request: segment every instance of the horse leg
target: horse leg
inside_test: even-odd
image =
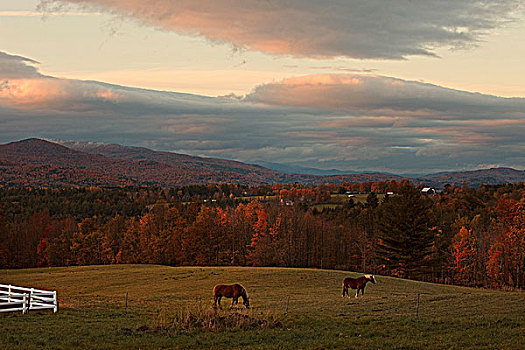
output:
[[[218,297],[218,301],[219,309],[221,309],[222,311],[221,302],[220,304],[222,296],[220,296]]]
[[[359,292],[359,288],[358,287],[356,293],[355,297],[357,300]]]
[[[234,296],[232,299],[232,303],[230,309],[232,309],[234,305],[236,299]]]
[[[343,297],[345,297],[345,293],[347,293],[348,292],[346,287],[343,285],[342,296]]]
[[[365,288],[363,287],[361,290],[362,294],[362,297],[364,297],[364,292]]]

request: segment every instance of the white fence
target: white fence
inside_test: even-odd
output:
[[[56,291],[49,291],[32,288],[16,287],[18,286],[0,284],[0,312],[5,312],[22,311],[23,314],[33,310],[39,310],[50,309],[54,312],[58,312],[58,304]]]

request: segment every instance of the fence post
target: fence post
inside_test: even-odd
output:
[[[27,295],[25,294],[23,294],[22,307],[22,314],[26,314],[27,312]]]
[[[58,310],[58,305],[57,296],[57,292],[55,291],[53,291],[53,300],[54,298],[53,302],[54,306],[53,311],[55,314]]]
[[[417,302],[416,313],[416,317],[418,317],[419,308],[420,300],[420,293],[418,293],[417,296]]]
[[[29,311],[33,305],[32,304],[34,289],[35,288],[31,288],[30,292],[29,293]]]

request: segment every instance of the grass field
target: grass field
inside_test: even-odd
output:
[[[523,349],[525,342],[525,293],[486,290],[431,284],[377,276],[377,284],[368,284],[364,299],[342,299],[340,285],[343,277],[358,275],[341,271],[271,268],[170,267],[149,265],[114,265],[22,270],[0,270],[0,282],[58,291],[60,306],[59,313],[43,312],[0,314],[0,349],[86,349],[231,348],[316,349],[324,348],[449,349],[475,348],[480,349]],[[166,333],[150,331],[156,324],[169,322],[180,312],[188,309],[207,308],[212,305],[211,290],[216,283],[241,282],[249,292],[252,309],[239,311],[255,318],[277,317],[282,327],[215,332],[197,330]],[[418,292],[420,296],[419,318],[415,316]],[[126,291],[129,297],[127,311],[124,307]],[[225,307],[221,314],[232,313]],[[223,306],[228,305],[228,300],[223,300]]]
[[[365,204],[368,196],[368,194],[353,194],[351,198],[357,203],[359,202],[360,203]],[[341,202],[345,202],[349,200],[348,194],[332,194],[331,197],[332,200],[340,201]],[[386,194],[377,194],[377,197],[380,202],[384,199],[385,195]]]
[[[331,203],[316,204],[311,207],[318,209],[316,210],[321,211],[325,209],[334,209],[342,206],[342,205],[350,200],[350,197],[348,197],[348,194],[332,194],[330,199]],[[366,199],[367,201],[368,194],[353,194],[351,198],[357,203],[366,204]],[[379,201],[383,200],[385,196],[384,194],[376,194]]]

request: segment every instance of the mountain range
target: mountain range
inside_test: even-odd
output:
[[[0,186],[7,187],[33,186],[38,187],[95,186],[147,186],[170,187],[194,184],[233,183],[253,185],[283,183],[332,183],[400,180],[407,179],[416,183],[439,187],[449,184],[466,184],[470,186],[476,186],[483,183],[492,184],[525,182],[525,171],[508,168],[498,168],[470,171],[433,174],[423,177],[411,178],[385,173],[360,173],[329,175],[300,174],[274,170],[258,165],[254,165],[230,160],[192,156],[170,152],[155,151],[147,148],[88,142],[58,141],[53,142],[36,138],[32,138],[0,145]]]

